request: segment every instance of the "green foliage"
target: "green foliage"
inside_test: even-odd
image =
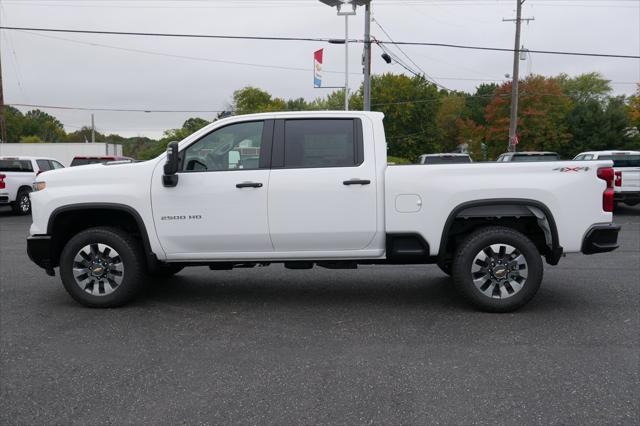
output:
[[[7,141],[3,141],[11,143],[14,142],[18,142],[23,135],[22,130],[24,119],[23,114],[17,109],[13,107],[9,106],[5,106],[5,121],[7,129]]]
[[[30,136],[23,136],[21,137],[19,142],[22,143],[42,143],[43,141],[37,136],[32,136],[34,135]]]
[[[607,96],[612,92],[610,81],[603,78],[602,75],[596,72],[592,72],[578,75],[574,77],[570,77],[566,74],[560,74],[556,79],[562,88],[564,93],[578,102],[585,102],[594,100],[601,101],[605,101]]]
[[[412,164],[410,160],[404,158],[391,156],[388,156],[387,159],[388,163],[392,163],[397,165]]]
[[[21,131],[22,135],[33,135],[38,136],[43,142],[58,142],[64,139],[66,135],[62,123],[54,117],[40,110],[36,109],[27,112],[23,117],[23,119]]]

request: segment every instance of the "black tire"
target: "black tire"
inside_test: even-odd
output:
[[[95,308],[111,308],[121,306],[133,300],[144,286],[145,269],[144,256],[140,244],[126,232],[118,228],[106,227],[97,227],[81,231],[70,239],[63,249],[60,258],[60,273],[63,285],[72,298],[84,306]],[[118,262],[124,269],[117,279],[122,280],[116,287],[109,285],[110,293],[94,295],[87,292],[93,290],[93,286],[97,284],[95,278],[89,290],[83,288],[74,275],[74,265],[77,266],[76,258],[84,248],[99,244],[109,246],[117,256]],[[101,288],[95,291],[103,290],[107,286],[103,281]]]
[[[533,298],[539,289],[543,275],[543,266],[540,253],[531,240],[518,231],[504,227],[487,227],[470,234],[457,248],[453,263],[453,279],[455,287],[461,295],[478,309],[489,312],[511,312],[523,306]],[[492,251],[492,245],[497,245],[499,253]],[[484,249],[489,249],[488,252],[495,255],[488,255]],[[505,252],[513,248],[511,253]],[[474,276],[478,285],[474,284]],[[472,274],[473,269],[479,270]],[[482,266],[483,262],[487,267]]]
[[[437,265],[440,270],[445,274],[449,276],[453,275],[452,274],[452,264],[449,262],[445,262],[447,263],[438,263]]]
[[[148,276],[155,278],[169,278],[180,272],[185,267],[181,265],[168,264],[164,264],[156,267],[157,268],[152,269],[147,272]]]
[[[13,212],[18,215],[27,215],[31,213],[31,205],[29,195],[32,190],[25,188],[21,188],[18,192],[16,197],[16,201],[12,204]]]

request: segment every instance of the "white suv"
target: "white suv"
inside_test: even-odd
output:
[[[616,151],[608,150],[606,151],[596,151],[584,152],[577,155],[573,160],[612,160],[616,177],[614,188],[615,192],[614,199],[617,202],[623,202],[628,205],[634,206],[640,203],[640,151]]]
[[[6,205],[10,205],[16,214],[25,215],[31,213],[31,205],[29,195],[32,189],[32,185],[36,176],[43,172],[54,169],[65,168],[62,164],[55,159],[36,157],[0,157],[0,206]]]

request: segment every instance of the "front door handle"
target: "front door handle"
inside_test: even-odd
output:
[[[238,188],[260,188],[264,185],[262,183],[256,182],[243,182],[236,184],[237,189]]]
[[[346,185],[367,185],[371,183],[370,180],[358,179],[352,179],[344,181],[343,180],[343,184]]]

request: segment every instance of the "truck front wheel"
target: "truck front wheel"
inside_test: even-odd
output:
[[[468,236],[457,248],[453,264],[453,282],[458,291],[477,308],[490,312],[510,312],[522,307],[534,297],[540,286],[543,275],[543,266],[540,254],[533,242],[520,232],[504,227],[488,227],[479,230]]]
[[[60,258],[60,273],[63,284],[68,293],[78,302],[86,306],[96,308],[109,308],[124,305],[135,297],[144,284],[144,259],[142,251],[138,242],[124,231],[117,228],[105,227],[97,227],[81,231],[69,240],[62,251]]]

